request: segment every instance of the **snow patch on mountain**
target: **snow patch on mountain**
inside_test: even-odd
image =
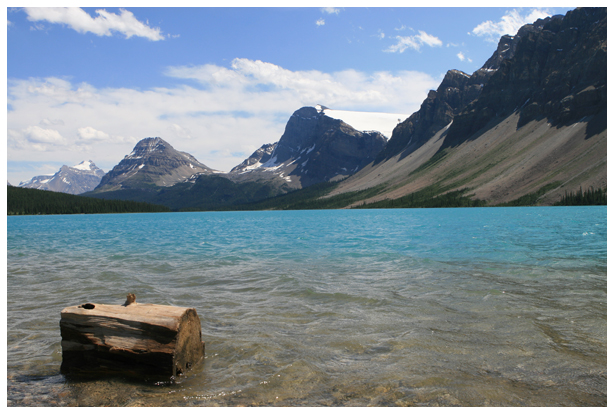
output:
[[[98,184],[105,172],[99,168],[89,159],[71,167],[65,165],[61,167],[59,171],[54,174],[48,174],[36,176],[29,180],[19,184],[19,187],[32,188],[72,194],[80,194],[94,189]]]
[[[73,168],[79,170],[86,171],[90,172],[96,168],[95,164],[91,161],[82,161],[82,162],[72,167]]]
[[[368,112],[337,110],[323,107],[324,114],[332,118],[339,119],[359,131],[377,131],[384,135],[388,139],[391,137],[393,129],[401,122],[408,118],[409,114],[388,113]]]

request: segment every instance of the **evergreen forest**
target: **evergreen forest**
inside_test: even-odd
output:
[[[591,187],[587,190],[583,191],[581,187],[574,195],[573,191],[569,193],[566,191],[562,199],[553,205],[560,206],[567,206],[590,205],[607,205],[607,189],[600,189],[602,188],[595,189]]]
[[[7,215],[29,215],[52,214],[92,214],[115,213],[170,212],[168,207],[141,202],[121,200],[110,200],[98,199],[56,192],[35,189],[7,186]]]

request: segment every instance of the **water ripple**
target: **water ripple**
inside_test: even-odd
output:
[[[7,337],[8,405],[237,406],[361,406],[372,405],[421,406],[449,405],[482,406],[606,405],[607,399],[607,229],[605,208],[536,208],[196,213],[7,217]],[[78,382],[59,376],[60,355],[59,312],[63,307],[88,302],[121,304],[127,292],[136,292],[138,301],[197,308],[207,346],[205,362],[174,383],[147,384],[113,380]]]

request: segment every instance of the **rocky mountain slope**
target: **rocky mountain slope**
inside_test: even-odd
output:
[[[190,154],[176,150],[168,143],[157,136],[156,138],[146,138],[138,142],[131,153],[125,156],[123,160],[103,177],[95,192],[103,192],[130,189],[138,189],[160,187],[168,187],[188,179],[193,176],[200,174],[212,174],[216,172],[200,162]]]
[[[268,162],[271,158],[271,156],[276,147],[277,143],[271,144],[264,144],[245,160],[240,164],[231,169],[230,173],[244,173],[257,168]]]
[[[129,154],[107,174],[103,177],[96,189],[85,194],[89,197],[122,200],[129,200],[163,205],[175,210],[205,210],[227,205],[241,204],[257,201],[289,191],[288,187],[273,181],[235,183],[227,178],[227,174],[210,169],[188,153],[177,151],[167,142],[159,137],[155,138],[146,138],[138,142],[133,151]]]
[[[130,153],[102,179],[99,186],[87,196],[140,201],[163,204],[174,209],[206,209],[254,202],[322,182],[341,179],[357,171],[372,161],[385,145],[387,138],[377,131],[358,131],[341,120],[326,115],[324,111],[329,109],[319,106],[300,108],[290,117],[284,133],[278,142],[264,145],[229,173],[214,171],[199,162],[191,155],[174,150],[169,144],[160,138],[148,138],[140,141]],[[381,125],[389,128],[396,123],[395,114],[366,114],[361,117],[362,125]],[[342,111],[344,116],[353,116],[350,111]]]
[[[93,190],[100,182],[105,173],[90,160],[81,162],[81,163],[71,167],[65,165],[61,167],[59,171],[51,175],[46,175],[36,176],[25,182],[20,182],[19,187],[39,189],[43,190],[66,193],[75,195],[84,193]]]
[[[567,192],[575,192],[581,187],[607,188],[607,13],[605,8],[581,8],[560,16],[540,20],[521,28],[515,36],[503,36],[491,58],[473,75],[450,69],[437,89],[429,93],[418,111],[400,122],[389,117],[386,122],[395,121],[390,140],[377,131],[361,131],[340,119],[343,111],[334,111],[319,105],[294,111],[279,142],[264,145],[229,173],[215,172],[185,153],[178,152],[160,138],[148,138],[138,143],[133,152],[104,177],[94,194],[100,197],[128,199],[164,204],[174,209],[195,209],[230,208],[303,188],[305,198],[299,193],[288,194],[295,204],[319,209],[327,203],[301,202],[311,197],[336,201],[326,204],[334,208],[367,204],[383,207],[386,200],[401,200],[416,194],[425,197],[460,194],[480,202],[466,205],[495,205],[514,202],[527,196],[539,204],[554,204]],[[276,208],[275,202],[267,203],[265,208]],[[355,119],[367,119],[364,114]]]
[[[325,113],[325,107],[304,107],[294,112],[287,123],[284,133],[278,142],[262,147],[243,163],[233,169],[228,176],[231,180],[241,182],[246,180],[265,179],[284,179],[292,188],[302,188],[321,182],[345,178],[370,163],[386,144],[386,137],[376,131],[359,131],[339,119],[332,118]]]
[[[587,9],[580,8],[561,16],[544,19],[523,27],[514,38],[504,37],[492,58],[476,73],[469,75],[456,71],[449,71],[437,91],[431,91],[419,110],[396,128],[386,148],[375,161],[339,185],[330,195],[335,195],[378,187],[378,193],[360,201],[368,203],[389,199],[396,199],[428,188],[437,194],[463,189],[473,198],[485,200],[491,205],[508,202],[547,188],[537,202],[549,205],[559,200],[566,191],[577,191],[579,187],[607,188],[607,91],[606,72],[607,50],[607,16],[605,8]]]

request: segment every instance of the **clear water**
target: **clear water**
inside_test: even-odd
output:
[[[607,231],[605,207],[548,207],[542,208],[411,209],[401,210],[237,212],[7,217],[7,406],[559,406],[607,406]],[[121,304],[128,292],[135,292],[138,302],[194,307],[200,316],[207,355],[202,364],[175,382],[149,383],[112,378],[78,381],[61,376],[60,311],[65,307],[87,302]]]

